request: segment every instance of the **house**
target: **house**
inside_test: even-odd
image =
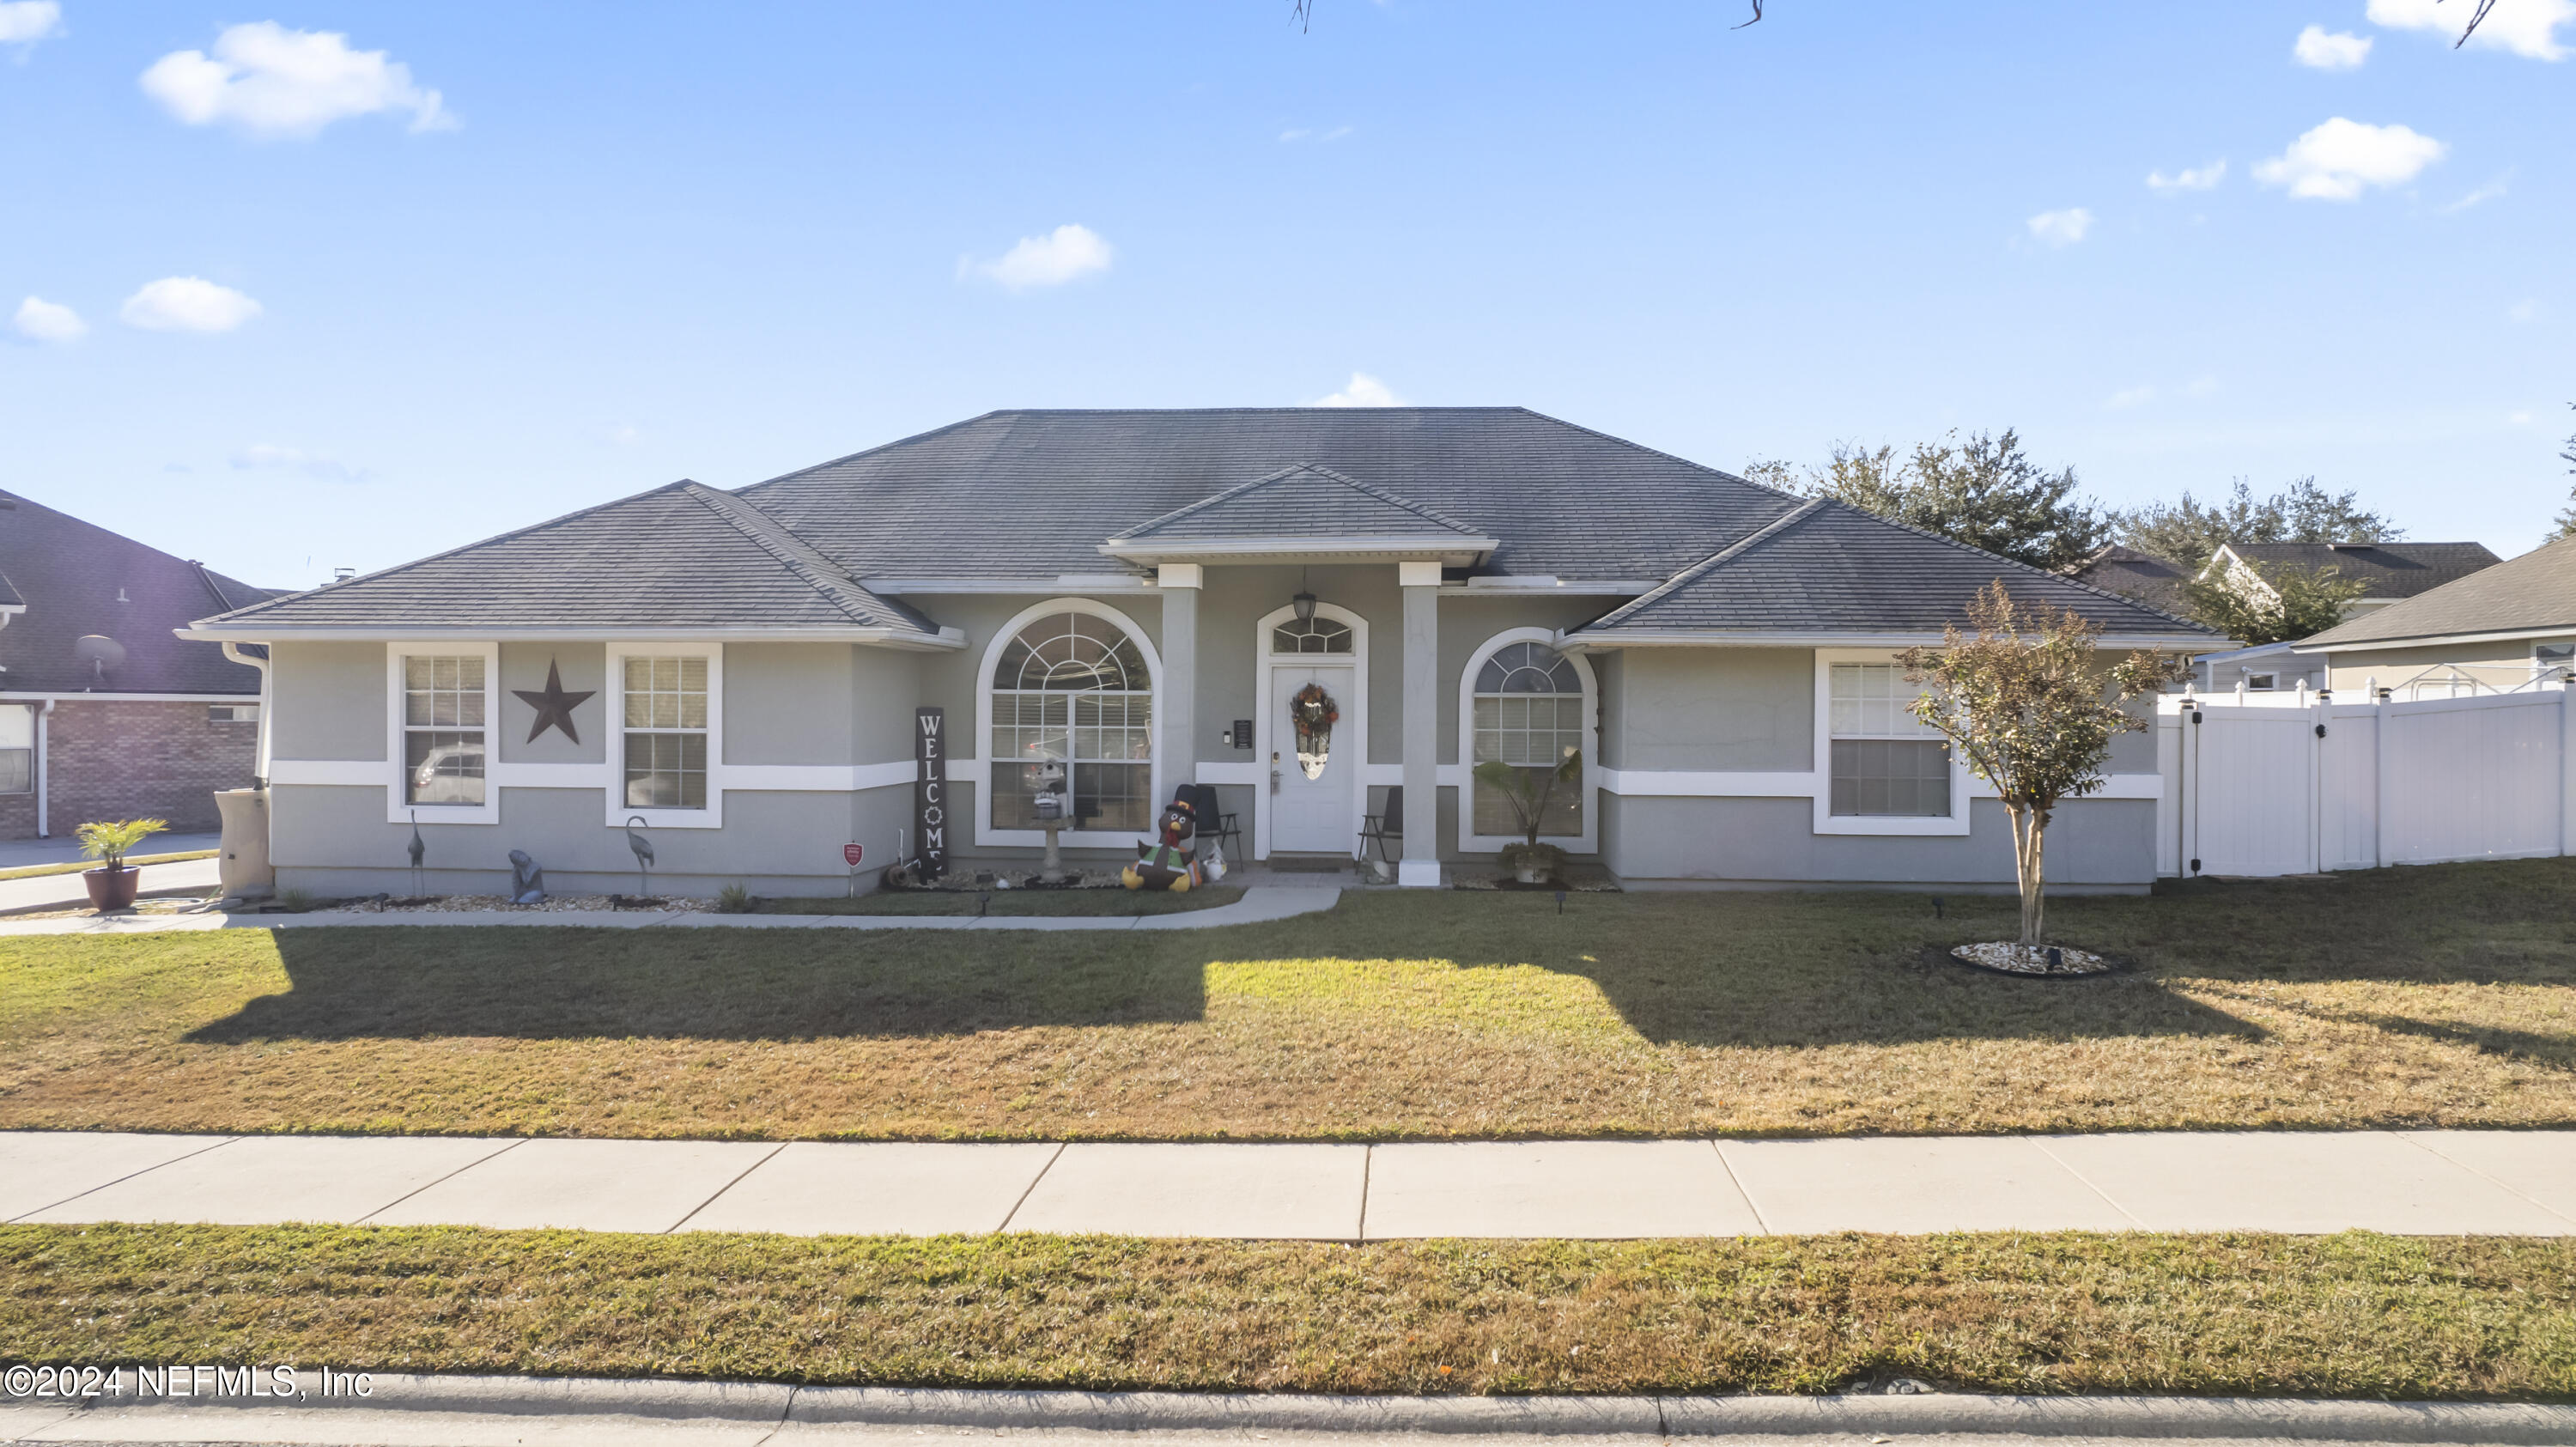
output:
[[[2349,620],[2293,645],[2298,655],[2323,672],[2325,682],[2337,691],[2383,691],[2398,699],[2462,692],[2505,691],[2561,683],[2576,664],[2576,539],[2564,539]]]
[[[385,571],[205,618],[187,636],[271,650],[271,848],[281,886],[332,894],[408,889],[406,847],[418,829],[430,888],[490,890],[513,847],[535,856],[557,889],[630,887],[629,825],[652,843],[661,887],[707,893],[731,881],[774,895],[840,891],[846,842],[874,866],[944,848],[952,867],[1030,860],[1044,842],[1035,801],[1041,765],[1064,765],[1070,858],[1125,859],[1179,784],[1207,784],[1239,823],[1238,858],[1348,861],[1366,817],[1402,789],[1401,883],[1431,885],[1517,841],[1510,804],[1470,773],[1481,759],[1545,767],[1579,751],[1580,781],[1551,804],[1544,837],[1631,885],[2005,887],[2014,878],[2005,814],[1910,716],[1894,649],[1935,641],[1989,580],[2097,620],[2109,647],[2206,648],[2211,633],[2132,601],[1825,501],[1807,500],[1521,408],[996,412],[729,492],[682,481]],[[2051,881],[2080,889],[2142,890],[2154,879],[2154,748],[2140,735],[2122,738],[2107,791],[2064,808],[2051,835]]]
[[[2277,599],[2266,577],[2288,569],[2316,573],[2332,568],[2342,579],[2362,581],[2365,591],[2345,605],[2343,616],[2351,619],[2434,589],[2499,562],[2495,554],[2480,543],[2373,542],[2369,543],[2243,542],[2222,544],[2194,578],[2222,579],[2239,592]],[[2294,689],[2302,684],[2316,688],[2325,682],[2322,664],[2282,642],[2203,654],[2194,660],[2197,686],[2206,691]],[[2071,576],[2180,615],[2193,612],[2183,592],[2185,570],[2132,548],[2106,547],[2075,570]]]
[[[276,596],[23,497],[0,491],[0,839],[25,839],[69,833],[83,821],[161,816],[179,831],[212,830],[217,823],[214,790],[250,787],[257,772],[261,675],[256,665],[229,660],[223,644],[174,637],[189,620]]]

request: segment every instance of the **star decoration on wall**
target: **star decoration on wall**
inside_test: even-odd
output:
[[[544,690],[512,690],[515,696],[536,710],[536,719],[526,741],[532,743],[550,727],[559,727],[566,737],[578,745],[579,741],[573,718],[573,708],[595,696],[595,691],[568,692],[562,687],[556,663],[550,659],[548,676]]]

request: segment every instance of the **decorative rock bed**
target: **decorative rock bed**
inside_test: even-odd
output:
[[[1949,951],[1951,957],[1972,967],[1996,973],[2029,978],[2081,978],[2113,972],[2121,967],[2117,961],[2088,951],[2059,946],[2029,949],[2012,942],[1987,942],[1958,946]]]
[[[650,910],[666,912],[696,912],[714,909],[716,900],[687,897],[642,898],[614,895],[549,896],[539,904],[519,905],[500,895],[463,895],[403,898],[369,898],[318,903],[312,913],[427,913],[501,911],[520,912],[604,912],[620,910]]]

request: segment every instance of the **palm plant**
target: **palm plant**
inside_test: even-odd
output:
[[[1524,836],[1524,844],[1506,852],[1505,867],[1517,867],[1517,859],[1542,860],[1553,865],[1554,847],[1541,845],[1539,836],[1554,791],[1559,784],[1574,784],[1581,776],[1581,752],[1569,747],[1555,767],[1519,765],[1493,759],[1475,765],[1474,778],[1495,788],[1512,807]]]
[[[119,821],[83,823],[76,831],[83,856],[101,860],[104,871],[115,873],[125,868],[126,855],[149,836],[167,831],[167,821],[159,819],[135,819]]]

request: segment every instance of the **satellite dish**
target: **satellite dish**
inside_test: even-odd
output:
[[[77,638],[74,647],[75,657],[82,662],[91,664],[96,675],[103,677],[105,672],[119,668],[126,659],[126,648],[111,637],[92,634]]]

